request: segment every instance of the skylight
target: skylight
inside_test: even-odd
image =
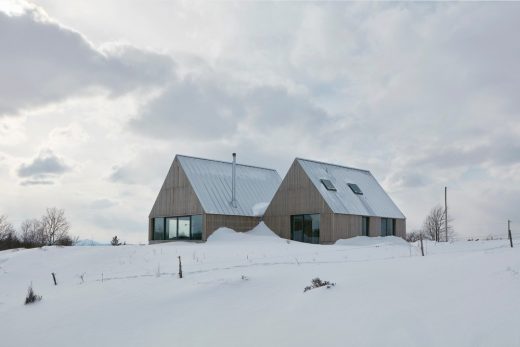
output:
[[[363,195],[363,193],[357,184],[351,183],[347,183],[348,185],[354,193],[359,195]]]
[[[325,186],[326,189],[331,191],[335,191],[337,190],[330,180],[326,179],[320,179],[321,183]]]

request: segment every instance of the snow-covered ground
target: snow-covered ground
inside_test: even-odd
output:
[[[357,238],[339,241],[336,245],[309,245],[280,239],[261,226],[252,232],[239,234],[227,229],[220,230],[205,243],[182,242],[142,246],[54,247],[0,252],[0,346],[324,346],[520,346],[520,244],[511,250],[506,240],[472,242],[464,241],[448,244],[427,243],[427,257],[420,257],[418,248],[396,238]],[[336,283],[335,287],[302,291],[315,276]],[[29,283],[43,299],[35,305],[23,305]],[[182,258],[184,278],[178,279],[178,255]],[[53,285],[51,272],[57,273],[58,286]]]

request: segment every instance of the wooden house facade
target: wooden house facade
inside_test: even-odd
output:
[[[388,236],[393,235],[405,238],[406,232],[406,218],[369,171],[351,168],[342,166],[297,158],[293,163],[265,212],[263,220],[267,226],[281,237],[293,240],[311,243],[330,244],[340,239],[344,239],[356,236]]]
[[[178,240],[184,240],[205,241],[211,233],[220,227],[228,227],[237,231],[246,231],[251,229],[259,223],[260,219],[256,206],[268,205],[281,181],[280,177],[275,170],[214,160],[177,155],[172,164],[149,215],[148,239],[150,243]],[[233,185],[235,192],[233,196]]]

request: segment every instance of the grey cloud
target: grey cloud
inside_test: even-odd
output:
[[[73,169],[63,161],[64,160],[55,155],[51,150],[45,150],[40,152],[38,156],[28,163],[24,163],[19,166],[17,170],[18,176],[22,178],[29,178],[21,182],[21,184],[26,186],[31,185],[49,185],[54,183],[54,179]]]
[[[160,186],[169,168],[175,153],[167,150],[162,150],[149,149],[139,151],[133,159],[113,166],[107,178],[110,182],[136,185],[151,186]]]
[[[224,84],[211,80],[190,79],[173,83],[158,97],[143,107],[138,117],[130,121],[129,126],[133,131],[152,137],[164,139],[182,138],[186,139],[209,140],[229,137],[237,133],[240,128],[249,129],[255,132],[271,132],[275,129],[282,129],[288,135],[292,129],[311,129],[315,132],[326,126],[332,118],[327,112],[312,103],[304,95],[292,94],[282,87],[263,86],[259,87],[246,87],[239,83],[229,81]]]
[[[38,179],[34,180],[25,180],[19,183],[23,186],[43,185],[53,185],[54,183],[54,181],[42,179]]]
[[[106,90],[114,96],[139,88],[160,85],[172,77],[174,63],[169,57],[135,48],[127,45],[109,45],[100,50],[95,48],[80,34],[51,21],[37,9],[31,9],[20,15],[9,15],[0,11],[0,49],[2,53],[2,59],[0,63],[0,115],[17,114],[23,109],[65,99],[70,96],[96,89]]]
[[[97,199],[93,201],[89,204],[89,207],[93,209],[106,209],[117,205],[117,202],[114,201],[106,198],[101,198],[103,199]]]
[[[427,166],[440,168],[444,168],[478,166],[485,166],[489,165],[498,166],[506,166],[520,163],[520,143],[512,137],[508,140],[498,137],[489,143],[477,145],[471,148],[466,148],[455,145],[441,146],[432,149],[418,158],[410,160],[409,165],[414,166]]]
[[[212,138],[216,136],[226,136],[232,134],[237,129],[237,121],[244,113],[239,101],[225,91],[223,87],[211,82],[188,80],[171,83],[162,94],[143,108],[140,113],[140,117],[129,122],[131,129],[152,137],[167,138]]]

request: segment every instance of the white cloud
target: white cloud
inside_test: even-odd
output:
[[[71,96],[83,93],[98,93],[104,90],[113,96],[133,90],[156,86],[169,79],[173,70],[173,62],[169,57],[148,51],[141,50],[128,45],[107,45],[98,50],[81,34],[63,26],[52,20],[39,7],[30,7],[20,14],[10,14],[0,11],[0,42],[2,54],[0,73],[4,82],[0,84],[0,115],[19,114],[22,110],[64,99]]]

